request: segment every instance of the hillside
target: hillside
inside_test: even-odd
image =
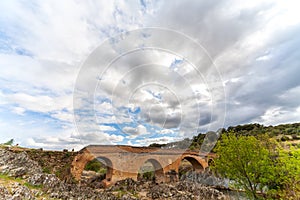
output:
[[[275,126],[266,126],[259,124],[247,124],[243,125],[231,126],[226,129],[221,129],[221,134],[225,134],[230,132],[234,132],[238,135],[245,135],[249,136],[251,135],[257,137],[262,135],[266,135],[270,137],[274,138],[279,142],[280,142],[284,145],[292,145],[300,148],[300,123],[287,124],[283,124]],[[181,141],[164,144],[157,144],[155,143],[148,145],[153,147],[172,148],[178,148],[180,149],[188,147],[192,150],[199,150],[203,142],[206,135],[213,132],[209,132],[207,133],[200,133],[192,138],[186,138]]]

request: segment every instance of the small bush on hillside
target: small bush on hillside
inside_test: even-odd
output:
[[[9,145],[9,146],[13,145],[14,141],[14,139],[12,139],[4,143],[2,144],[4,145]]]

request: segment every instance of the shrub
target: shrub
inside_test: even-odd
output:
[[[100,162],[96,159],[93,160],[87,163],[84,169],[90,171],[99,172],[101,172],[99,173],[104,172],[102,163]],[[105,171],[106,173],[106,168]]]

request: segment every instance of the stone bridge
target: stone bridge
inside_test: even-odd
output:
[[[212,154],[204,155],[200,155],[198,151],[168,149],[148,147],[137,147],[118,145],[90,145],[79,151],[77,156],[74,159],[72,163],[71,172],[74,178],[80,181],[82,172],[88,162],[96,158],[106,164],[107,170],[105,182],[109,185],[123,179],[130,178],[137,181],[138,172],[141,166],[143,166],[145,162],[149,162],[154,166],[155,180],[158,182],[168,182],[168,175],[171,171],[178,173],[179,167],[182,160],[185,159],[189,161],[192,165],[194,170],[200,172],[208,166],[208,160],[213,156]]]

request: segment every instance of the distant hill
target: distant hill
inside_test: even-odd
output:
[[[266,134],[270,137],[275,138],[280,142],[288,142],[295,146],[298,146],[300,149],[300,123],[287,124],[283,124],[275,126],[266,126],[259,124],[255,123],[253,124],[249,124],[233,126],[228,127],[227,129],[223,128],[221,131],[222,135],[230,132],[234,132],[238,135],[254,136],[256,137],[260,135]],[[207,133],[200,133],[192,138],[185,138],[184,140],[165,144],[158,144],[154,143],[149,145],[150,147],[173,148],[177,148],[182,149],[188,147],[192,150],[198,150],[201,146]]]

